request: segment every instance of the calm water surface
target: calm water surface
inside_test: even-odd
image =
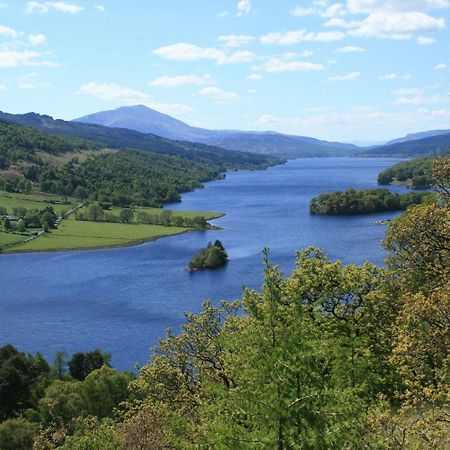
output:
[[[23,351],[42,353],[51,360],[57,350],[64,349],[70,353],[98,348],[113,353],[113,365],[120,369],[132,369],[135,363],[142,365],[148,360],[150,349],[169,327],[177,329],[183,318],[183,311],[199,311],[203,300],[207,298],[214,300],[239,298],[243,285],[258,289],[262,281],[262,247],[270,247],[273,260],[287,273],[294,268],[295,251],[310,245],[324,248],[332,259],[340,259],[347,263],[361,263],[366,260],[381,265],[385,255],[380,243],[386,227],[372,224],[378,219],[393,217],[393,213],[354,217],[309,216],[308,209],[309,198],[320,193],[346,189],[351,187],[359,189],[376,188],[376,175],[399,160],[391,159],[323,158],[294,160],[266,171],[229,173],[224,181],[208,183],[205,189],[183,195],[183,203],[170,205],[171,209],[207,210],[225,212],[226,216],[214,222],[223,230],[189,233],[129,248],[78,252],[0,255],[0,345],[11,343]],[[210,241],[220,239],[229,253],[230,263],[224,268],[214,271],[189,274],[184,270],[193,254]],[[397,192],[405,189],[393,187]]]

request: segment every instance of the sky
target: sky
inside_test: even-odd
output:
[[[67,120],[127,105],[143,104],[196,126],[215,129],[270,130],[331,140],[353,142],[385,141],[412,132],[435,129],[450,129],[450,0],[133,0],[96,0],[50,1],[0,0],[0,110],[13,113],[36,112]]]

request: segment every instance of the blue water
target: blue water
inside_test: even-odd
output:
[[[150,349],[169,327],[177,329],[185,311],[199,312],[203,299],[232,299],[240,297],[243,285],[258,289],[262,282],[262,247],[271,248],[271,258],[287,273],[294,268],[295,251],[311,245],[324,248],[332,259],[340,259],[346,263],[360,263],[367,261],[382,265],[385,255],[380,243],[386,227],[372,224],[376,220],[394,217],[392,213],[350,217],[309,216],[308,201],[319,193],[346,189],[351,187],[359,189],[376,188],[376,175],[399,160],[391,159],[324,158],[294,160],[264,171],[228,173],[225,180],[208,183],[204,189],[183,195],[183,203],[169,205],[171,209],[207,210],[225,212],[226,216],[214,222],[223,230],[188,233],[128,248],[77,252],[0,255],[0,345],[11,343],[23,351],[41,353],[51,360],[56,351],[64,349],[70,353],[98,348],[113,353],[112,364],[119,369],[132,369],[135,363],[142,365],[148,361]],[[214,239],[220,239],[229,253],[230,261],[226,268],[190,274],[184,270],[193,254]],[[392,187],[397,191],[405,190],[400,187]]]

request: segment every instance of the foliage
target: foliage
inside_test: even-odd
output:
[[[209,243],[207,247],[201,250],[201,251],[194,255],[188,266],[189,270],[192,271],[202,269],[214,269],[220,267],[224,265],[228,262],[228,256],[222,244],[219,240],[216,240],[214,244]]]
[[[5,450],[28,450],[32,449],[34,437],[37,431],[37,426],[35,423],[29,422],[21,418],[16,419],[9,419],[0,424],[0,449]]]
[[[404,162],[398,163],[380,173],[377,180],[379,185],[386,185],[391,184],[394,182],[405,183],[411,186],[409,187],[422,189],[429,188],[433,185],[432,170],[432,164],[434,159],[430,157],[423,158],[417,158]]]
[[[74,379],[82,381],[94,370],[99,369],[103,366],[108,364],[111,358],[111,354],[103,353],[98,349],[95,350],[90,352],[78,352],[74,354],[68,364],[70,374]]]
[[[410,193],[402,195],[393,193],[386,189],[360,190],[350,189],[344,192],[335,192],[327,194],[322,194],[317,197],[312,198],[310,202],[310,213],[315,214],[338,215],[346,215],[365,214],[379,212],[404,210],[413,205],[426,201],[430,194],[426,193]]]
[[[11,418],[18,414],[20,411],[33,406],[32,391],[38,384],[41,379],[49,373],[50,369],[46,361],[39,354],[35,356],[31,355],[27,355],[18,351],[10,344],[0,348],[0,420]]]

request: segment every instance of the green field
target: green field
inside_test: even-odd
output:
[[[10,245],[14,243],[23,241],[29,236],[25,236],[13,233],[8,233],[0,231],[0,248],[2,248],[6,245]]]
[[[70,219],[63,221],[58,229],[37,238],[27,243],[15,246],[7,251],[46,251],[80,249],[98,248],[105,247],[130,245],[136,243],[147,241],[160,237],[178,234],[185,232],[190,229],[177,227],[166,227],[153,225],[104,223],[79,221]]]
[[[159,237],[174,235],[193,230],[194,229],[186,227],[164,226],[138,223],[130,224],[83,221],[75,220],[74,214],[62,221],[59,227],[28,242],[23,242],[28,236],[0,231],[0,251],[11,252],[45,251],[68,250],[109,247],[130,245],[155,239]],[[41,210],[48,206],[52,206],[57,213],[69,210],[80,201],[69,197],[68,205],[57,203],[67,200],[60,196],[39,193],[23,194],[0,192],[0,206],[6,208],[8,214],[12,214],[15,207]],[[215,212],[195,211],[172,211],[172,215],[187,218],[202,217],[208,220],[221,217],[223,214]],[[165,210],[158,208],[140,208],[134,208],[134,216],[136,221],[138,212],[144,211],[151,215],[159,215]],[[122,208],[113,208],[108,212],[118,216]],[[27,230],[31,232],[40,230]],[[80,211],[87,210],[83,207]]]
[[[79,202],[71,198],[67,198],[70,204],[66,205],[59,203],[52,203],[55,202],[62,202],[65,200],[63,197],[49,194],[24,194],[12,193],[0,191],[0,207],[6,207],[8,214],[13,214],[13,207],[20,207],[28,209],[43,209],[48,206],[54,207],[55,212],[59,213],[64,210],[68,210],[73,206]]]

